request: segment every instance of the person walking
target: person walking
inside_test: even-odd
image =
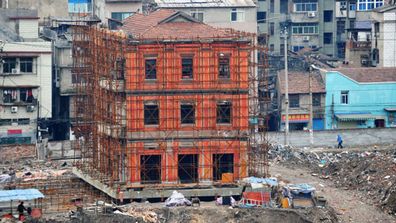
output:
[[[19,214],[19,219],[17,219],[21,221],[24,220],[24,212],[26,209],[24,205],[24,203],[22,200],[18,206],[17,205],[17,210]]]
[[[342,146],[343,141],[341,136],[342,135],[338,134],[337,139],[338,144],[338,148],[343,148],[343,144]]]

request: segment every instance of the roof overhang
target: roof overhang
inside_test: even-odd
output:
[[[385,111],[392,112],[396,112],[396,107],[391,107],[387,108],[384,108]]]
[[[46,53],[51,54],[51,52],[31,52],[33,53],[29,52],[8,52],[4,53],[0,53],[0,56],[7,57],[38,57],[43,53],[48,54]]]
[[[40,17],[34,16],[15,16],[13,17],[9,17],[10,20],[36,20],[40,19]]]
[[[380,115],[366,114],[336,114],[335,116],[337,120],[342,121],[363,121],[379,119],[384,119],[384,117]]]

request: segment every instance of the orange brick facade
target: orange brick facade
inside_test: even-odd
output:
[[[185,154],[193,154],[196,164],[192,164],[197,170],[197,182],[207,182],[220,181],[221,177],[212,172],[218,171],[216,165],[225,167],[218,173],[232,172],[233,181],[247,176],[247,138],[240,135],[248,130],[248,90],[249,58],[251,53],[246,42],[232,42],[194,43],[168,43],[142,44],[128,47],[127,53],[125,81],[126,103],[126,119],[127,157],[129,169],[129,183],[138,184],[142,182],[142,171],[145,171],[143,155],[158,165],[147,174],[155,175],[161,178],[155,183],[180,183],[179,173],[184,171],[180,169],[179,162]],[[180,104],[188,102],[194,106],[194,123],[181,124]],[[145,107],[146,102],[155,103],[158,107],[158,124],[145,124]],[[230,118],[230,123],[218,123],[218,103],[225,101],[231,105]],[[186,80],[182,78],[182,59],[187,57],[192,59],[192,77]],[[219,78],[219,57],[227,57],[229,61],[229,78]],[[155,59],[156,79],[145,80],[146,66],[146,59]],[[232,160],[232,167],[226,167],[225,160]],[[226,159],[220,158],[225,154],[229,154]],[[156,155],[155,159],[149,158]]]

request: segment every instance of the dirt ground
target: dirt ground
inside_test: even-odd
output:
[[[327,209],[319,208],[314,208],[307,210],[259,208],[253,208],[249,209],[243,208],[230,208],[226,206],[219,206],[205,205],[202,207],[174,207],[168,208],[164,207],[158,208],[149,207],[157,205],[147,205],[143,204],[148,211],[155,213],[155,220],[143,217],[131,216],[126,216],[118,214],[100,214],[86,213],[78,219],[68,220],[64,220],[60,221],[55,219],[43,220],[35,223],[62,223],[66,222],[77,223],[127,223],[131,222],[136,223],[264,223],[271,222],[294,223],[335,223],[338,221],[330,214],[329,214]]]
[[[325,196],[329,205],[334,208],[341,222],[349,222],[370,223],[374,222],[379,223],[385,223],[396,222],[396,218],[389,215],[383,212],[375,206],[364,203],[359,199],[359,195],[362,196],[357,190],[353,192],[332,186],[330,182],[311,175],[311,171],[301,168],[296,168],[286,167],[280,164],[272,164],[270,167],[270,172],[272,176],[277,176],[281,179],[295,183],[307,183],[313,185],[317,190],[317,194]]]

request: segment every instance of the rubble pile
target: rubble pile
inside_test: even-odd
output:
[[[396,157],[396,151],[379,152],[365,152],[351,155],[351,156],[346,155],[342,156],[338,162],[331,162],[322,167],[322,173],[329,176],[336,186],[351,190],[356,190],[362,192],[360,198],[365,200],[367,203],[371,203],[376,205],[383,209],[390,214],[396,214],[396,163],[394,160]]]
[[[114,214],[119,214],[128,216],[133,217],[139,221],[139,219],[143,222],[151,223],[155,223],[159,221],[158,220],[157,213],[156,213],[153,211],[143,207],[123,207],[125,208],[120,208],[121,210],[122,211],[118,210],[114,211]]]
[[[280,162],[287,166],[292,166],[307,167],[316,175],[324,179],[331,180],[334,185],[351,191],[359,191],[358,196],[367,203],[376,205],[389,214],[396,214],[396,148],[391,147],[385,150],[359,151],[354,151],[342,150],[330,152],[326,150],[319,152],[314,152],[307,149],[294,149],[288,146],[276,145],[271,147],[269,154],[270,159],[274,162]]]
[[[27,158],[35,157],[36,153],[36,150],[34,145],[16,145],[14,146],[8,146],[0,147],[0,160],[3,164],[7,164],[9,162],[20,159]]]
[[[71,165],[73,164],[62,161],[49,161],[45,162],[41,161],[34,161],[27,159],[20,159],[20,160],[4,165],[0,165],[0,188],[5,187],[10,184],[25,182],[39,180],[45,180],[65,176],[72,176]]]

